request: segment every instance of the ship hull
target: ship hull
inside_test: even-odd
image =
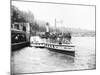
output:
[[[30,45],[33,46],[37,48],[45,48],[51,51],[52,51],[56,52],[61,53],[72,56],[75,56],[75,49],[74,45],[58,45],[46,43],[35,43]]]
[[[46,48],[51,51],[60,53],[64,54],[75,57],[75,51],[62,50],[54,49],[50,48]]]

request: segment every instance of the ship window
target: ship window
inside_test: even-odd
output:
[[[15,24],[14,27],[15,29],[19,29],[19,24]]]
[[[54,44],[53,47],[54,49]]]
[[[49,48],[49,43],[48,46]]]
[[[52,45],[51,46],[52,48]]]
[[[26,31],[26,27],[24,25],[23,27],[23,31]]]

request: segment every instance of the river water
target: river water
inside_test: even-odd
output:
[[[78,70],[91,69],[95,69],[96,62],[95,59],[95,37],[73,37],[72,39],[72,43],[75,44],[76,48],[75,46],[75,57],[72,57],[66,54],[62,54],[62,53],[55,52],[45,49],[31,47],[27,47],[17,51],[13,52],[11,58],[11,69],[12,73],[29,73],[44,72],[57,71],[61,71]]]

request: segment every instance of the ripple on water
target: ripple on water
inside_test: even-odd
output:
[[[75,57],[72,57],[66,54],[56,52],[48,50],[49,49],[43,49],[39,48],[29,47],[24,48],[21,50],[14,52],[13,51],[12,60],[12,66],[14,66],[13,70],[14,70],[15,73],[21,72],[22,73],[37,72],[53,71],[69,70],[74,70],[89,69],[94,69],[95,67],[95,43],[94,38],[73,38],[72,42],[76,45],[75,52]]]

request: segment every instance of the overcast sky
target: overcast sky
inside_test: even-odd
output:
[[[35,18],[35,19],[44,21],[49,22],[51,26],[54,26],[55,19],[59,22],[61,23],[57,23],[58,28],[59,26],[63,26],[73,28],[77,28],[89,30],[95,30],[95,7],[91,6],[86,6],[72,5],[54,4],[42,3],[28,2],[12,1],[12,5],[13,5],[19,8],[20,10],[27,11],[27,12],[30,11],[34,14]],[[61,21],[63,22],[60,22]]]

